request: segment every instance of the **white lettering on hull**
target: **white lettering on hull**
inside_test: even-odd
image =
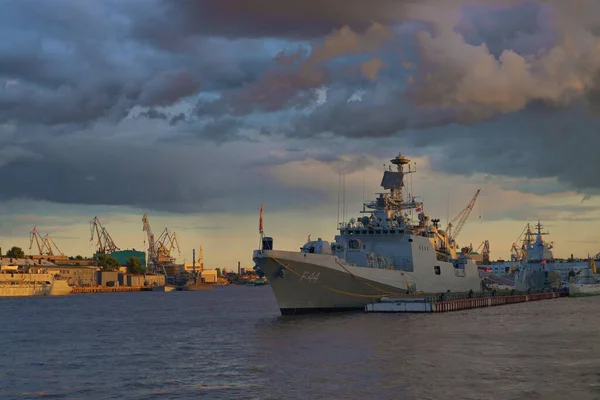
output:
[[[315,281],[316,283],[319,278],[320,274],[320,272],[316,272],[304,271],[299,281],[306,280],[314,283]]]

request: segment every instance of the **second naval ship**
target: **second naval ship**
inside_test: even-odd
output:
[[[382,297],[459,292],[482,291],[482,282],[475,262],[460,251],[451,234],[439,228],[439,219],[432,219],[423,209],[423,203],[410,196],[404,197],[404,177],[416,170],[411,168],[409,159],[400,154],[390,161],[398,170],[384,170],[381,186],[390,192],[379,193],[377,200],[363,204],[362,217],[344,222],[338,226],[339,233],[332,244],[321,239],[306,242],[299,252],[274,249],[272,237],[263,237],[261,249],[254,251],[253,258],[257,273],[266,277],[271,285],[282,315],[324,311],[363,309],[366,304],[380,301]],[[413,224],[411,216],[414,209],[418,220]]]
[[[531,230],[531,225],[527,224],[520,236],[511,247],[511,261],[493,262],[489,267],[495,275],[512,279],[516,288],[521,289],[541,290],[548,289],[558,289],[565,286],[576,277],[580,278],[589,274],[590,265],[587,261],[572,259],[566,260],[556,259],[553,254],[554,243],[546,240],[544,236],[549,235],[539,220],[535,227],[535,233]],[[523,237],[521,246],[516,244]]]

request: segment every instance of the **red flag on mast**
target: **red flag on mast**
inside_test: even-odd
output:
[[[259,233],[262,233],[263,231],[263,205],[262,203],[260,207],[259,220]]]

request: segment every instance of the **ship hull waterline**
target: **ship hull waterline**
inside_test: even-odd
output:
[[[569,296],[572,297],[595,296],[600,296],[600,284],[569,284]]]
[[[277,258],[266,255],[253,258],[258,270],[263,272],[273,291],[282,315],[292,315],[316,313],[350,311],[357,310],[364,311],[365,305],[380,302],[383,297],[391,296],[396,297],[411,296],[410,288],[414,282],[408,274],[403,276],[400,270],[375,270],[368,268],[346,266],[340,268],[324,265],[307,260],[307,262],[298,261],[296,255],[289,258],[285,258],[286,251],[270,251],[263,253],[276,254]],[[380,276],[376,279],[369,279],[364,274],[375,273]],[[477,280],[473,286],[473,290],[479,290],[481,281]],[[418,294],[420,296],[441,294],[436,292]],[[463,291],[468,292],[469,288]]]

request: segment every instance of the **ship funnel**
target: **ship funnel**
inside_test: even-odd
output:
[[[262,249],[265,250],[273,250],[273,238],[271,237],[264,237],[262,240]]]

